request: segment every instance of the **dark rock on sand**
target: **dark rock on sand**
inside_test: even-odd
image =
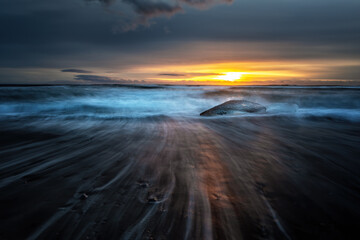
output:
[[[260,104],[244,100],[231,100],[226,102],[225,102],[201,113],[200,115],[203,116],[209,116],[222,115],[229,114],[250,113],[265,113],[266,111],[266,107],[265,107]]]
[[[159,199],[155,196],[151,196],[149,197],[148,198],[148,203],[155,203],[159,202]]]
[[[81,200],[86,200],[88,197],[89,196],[85,193],[83,193],[80,197]]]

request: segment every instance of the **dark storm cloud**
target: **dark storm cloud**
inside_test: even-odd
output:
[[[65,72],[76,73],[92,73],[92,71],[90,71],[79,69],[62,69],[61,72]]]
[[[197,6],[206,7],[214,4],[225,3],[230,3],[234,0],[164,0],[160,1],[148,0],[118,0],[126,3],[132,6],[135,11],[139,14],[146,16],[156,16],[164,14],[165,15],[171,15],[180,11],[183,11],[183,5]],[[108,6],[116,2],[116,0],[85,0],[88,1],[98,1]]]
[[[125,2],[131,5],[138,14],[148,17],[151,17],[161,15],[173,15],[173,14],[182,10],[181,6],[175,1],[174,3],[160,2],[149,1],[143,0],[122,0]]]
[[[38,59],[70,54],[87,53],[92,49],[103,52],[107,51],[138,52],[151,50],[151,44],[162,41],[164,47],[172,48],[173,42],[198,41],[214,41],[220,43],[219,48],[223,46],[222,41],[229,42],[234,41],[243,42],[278,43],[287,48],[289,42],[291,46],[295,44],[305,46],[299,52],[306,52],[315,45],[321,46],[317,51],[340,54],[344,54],[338,47],[350,49],[346,54],[359,55],[360,27],[360,16],[357,11],[360,7],[360,1],[347,1],[341,4],[332,0],[326,1],[322,0],[311,2],[291,2],[275,0],[270,3],[266,1],[256,1],[258,5],[248,0],[236,1],[231,7],[213,8],[206,11],[190,11],[186,14],[180,14],[170,19],[158,19],[156,23],[146,30],[140,28],[135,32],[112,34],[111,29],[121,22],[122,16],[105,12],[101,7],[84,5],[80,8],[72,7],[72,1],[65,1],[63,10],[52,7],[45,9],[38,4],[39,9],[35,8],[36,4],[32,5],[33,10],[26,12],[22,7],[21,14],[16,13],[14,1],[8,1],[5,8],[0,11],[0,24],[2,31],[0,43],[0,57],[9,64],[13,60],[18,63],[25,62],[36,63]],[[172,33],[164,36],[164,26]],[[28,1],[19,0],[20,4],[24,4]],[[9,7],[13,11],[5,11]],[[314,55],[318,52],[311,50]],[[281,53],[286,55],[286,50]],[[129,5],[122,1],[123,5]],[[215,1],[205,1],[210,3]]]
[[[148,20],[154,17],[163,16],[171,16],[179,12],[184,12],[184,5],[200,8],[206,8],[210,6],[215,4],[228,3],[232,3],[234,0],[162,0],[158,1],[150,0],[118,0],[118,2],[122,2],[130,5],[138,16],[138,18],[135,18],[126,23],[124,21],[122,26],[120,27],[123,31],[134,30],[140,25],[149,25]],[[108,7],[116,2],[116,0],[84,0],[89,2],[94,1],[98,1]],[[124,14],[120,9],[120,14]]]
[[[176,13],[184,10],[183,4],[194,6],[198,6],[205,7],[209,6],[213,4],[226,3],[231,3],[233,0],[175,0],[163,1],[141,0],[122,0],[125,2],[133,6],[133,7],[137,13],[146,16],[153,17],[151,16],[168,15],[172,15]]]
[[[141,80],[142,81],[136,80],[130,80],[113,78],[105,76],[91,75],[76,75],[74,78],[74,80],[81,81],[83,81],[87,83],[109,84],[136,84],[145,83],[145,81]]]
[[[32,1],[24,0],[1,0],[0,5],[0,71],[5,76],[15,73],[4,68],[23,68],[56,69],[55,74],[61,74],[58,69],[65,69],[69,66],[75,69],[87,68],[121,71],[132,67],[156,64],[184,64],[218,62],[229,60],[236,61],[270,61],[274,60],[285,61],[343,61],[345,65],[354,65],[353,61],[360,62],[360,0],[318,0],[314,1],[266,0],[237,0],[229,7],[228,1],[192,0],[133,1],[127,0],[92,0],[93,4],[84,4],[83,0],[76,1],[72,0],[55,1],[41,0]],[[124,21],[122,14],[141,20],[131,27],[136,31],[123,32],[119,31],[115,34],[112,30]],[[157,18],[155,23],[146,28],[136,27],[157,16],[171,16],[171,18]],[[178,5],[185,14],[179,14]],[[339,73],[345,73],[346,69],[339,69]],[[166,5],[160,8],[159,1]],[[12,77],[4,77],[3,82]],[[20,79],[26,76],[16,76]]]

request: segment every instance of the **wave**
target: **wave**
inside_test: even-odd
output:
[[[360,87],[272,87],[221,87],[199,86],[138,86],[108,85],[106,86],[48,86],[14,87],[0,87],[0,118],[9,118],[56,119],[60,120],[75,119],[89,119],[93,120],[104,119],[144,118],[160,116],[177,117],[199,117],[199,113],[223,102],[234,99],[242,99],[259,103],[267,107],[267,113],[262,115],[256,114],[244,114],[243,117],[286,116],[301,118],[319,118],[350,121],[360,121]]]

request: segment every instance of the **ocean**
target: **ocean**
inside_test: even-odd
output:
[[[360,87],[345,87],[337,86],[329,87],[273,86],[227,87],[193,86],[131,85],[105,85],[99,86],[93,85],[91,86],[54,86],[0,87],[0,113],[2,118],[13,117],[18,119],[28,117],[41,120],[82,119],[92,120],[97,119],[103,119],[140,118],[158,116],[196,118],[203,111],[223,102],[234,99],[243,99],[259,103],[267,107],[267,113],[262,116],[285,116],[300,118],[314,117],[325,118],[331,118],[348,121],[360,121]],[[248,114],[243,116],[253,116]]]

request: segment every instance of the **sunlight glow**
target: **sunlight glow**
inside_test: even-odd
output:
[[[230,62],[218,62],[199,64],[193,64],[182,63],[184,64],[156,65],[142,66],[131,69],[131,75],[124,75],[124,72],[121,77],[125,77],[131,79],[143,79],[150,82],[160,84],[175,84],[196,85],[200,84],[213,85],[258,85],[281,84],[303,80],[309,78],[302,69],[317,69],[323,65],[317,66],[313,63],[310,64],[298,62],[283,62],[279,61],[253,62]]]
[[[224,74],[214,78],[215,79],[230,81],[240,80],[239,79],[241,78],[242,74],[241,72],[229,72],[225,73],[222,73]]]

